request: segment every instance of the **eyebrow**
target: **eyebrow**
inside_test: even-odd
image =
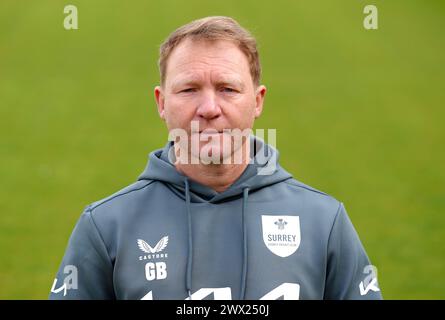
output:
[[[244,84],[240,79],[229,77],[222,77],[217,80],[218,85],[219,84],[225,84],[234,85],[242,89],[244,89]]]
[[[172,88],[176,88],[184,86],[194,86],[199,84],[199,79],[194,78],[190,78],[188,79],[183,79],[175,81],[172,84]]]
[[[172,88],[176,88],[184,86],[197,86],[201,83],[201,79],[197,77],[191,77],[189,78],[181,79],[173,82],[172,84]],[[242,81],[239,79],[232,77],[219,77],[215,82],[220,85],[222,84],[225,85],[233,85],[237,86],[242,89],[245,87]]]

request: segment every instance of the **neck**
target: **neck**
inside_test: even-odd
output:
[[[201,184],[209,187],[217,192],[223,192],[228,188],[241,176],[248,164],[246,162],[241,164],[228,164],[218,165],[212,164],[208,165],[200,164],[177,164],[176,169],[183,174],[189,177],[195,181]]]
[[[178,161],[175,165],[176,169],[180,172],[193,180],[214,190],[217,192],[222,192],[229,188],[241,175],[248,165],[250,160],[249,153],[245,150],[250,150],[250,145],[248,139],[242,146],[241,151],[243,156],[241,163],[235,163],[234,159],[234,155],[231,156],[232,160],[229,164],[204,164],[200,162],[196,164],[185,164]]]

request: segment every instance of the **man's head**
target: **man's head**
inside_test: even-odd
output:
[[[208,17],[190,23],[181,27],[172,33],[161,46],[159,64],[161,76],[161,86],[155,87],[155,96],[160,116],[166,122],[168,130],[181,129],[185,130],[191,140],[193,134],[199,134],[191,131],[192,120],[199,125],[200,136],[202,140],[212,140],[212,147],[210,153],[218,153],[223,159],[237,150],[223,148],[223,129],[251,129],[255,119],[261,115],[266,88],[259,84],[261,72],[258,53],[255,39],[233,19],[226,17]],[[211,129],[219,132],[202,137],[202,132]],[[200,141],[199,152],[207,142]],[[191,156],[199,158],[199,154],[193,154],[193,150]]]

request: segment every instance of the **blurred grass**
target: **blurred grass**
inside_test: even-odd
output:
[[[158,80],[156,63],[159,43],[175,28],[194,19],[209,15],[230,15],[258,36],[263,67],[263,81],[268,88],[264,113],[255,128],[276,128],[282,165],[298,179],[330,194],[343,201],[369,255],[379,271],[379,280],[385,299],[445,299],[444,211],[445,207],[444,101],[445,59],[444,51],[445,5],[443,1],[398,0],[386,1],[345,0],[341,1],[200,1],[44,1],[35,2],[1,1],[0,6],[0,253],[0,299],[46,299],[72,229],[85,205],[102,198],[133,182],[144,167],[149,152],[164,145],[167,133],[157,115],[152,91]],[[368,31],[362,27],[363,6],[374,3],[379,8],[379,30]],[[79,30],[67,31],[63,28],[63,6],[74,3],[79,11]]]

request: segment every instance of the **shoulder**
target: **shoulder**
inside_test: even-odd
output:
[[[86,206],[82,215],[89,220],[91,224],[98,234],[102,242],[104,243],[111,258],[115,257],[117,244],[117,236],[121,228],[131,221],[135,213],[144,211],[146,201],[151,201],[151,197],[146,195],[151,193],[150,188],[155,184],[155,180],[140,180],[100,200],[94,202]]]
[[[303,208],[306,212],[310,212],[314,216],[318,217],[322,216],[333,222],[343,206],[342,202],[337,199],[333,196],[325,192],[319,190],[293,178],[283,181],[286,190],[294,201],[296,206]]]
[[[140,180],[130,185],[125,187],[118,191],[104,198],[94,202],[88,205],[85,210],[91,212],[99,211],[100,209],[118,204],[120,202],[124,202],[144,192],[155,180]]]
[[[328,197],[333,198],[333,197],[326,193],[297,180],[295,178],[291,178],[284,181],[287,185],[293,186],[294,188],[303,192],[308,192],[317,196]]]
[[[87,205],[83,212],[89,215],[95,225],[100,229],[105,226],[109,229],[113,229],[113,226],[117,226],[121,220],[125,220],[131,215],[132,211],[137,210],[144,206],[144,202],[150,201],[151,197],[146,195],[150,195],[151,187],[157,182],[153,180],[140,180],[128,186],[127,186],[116,192],[104,198]]]

